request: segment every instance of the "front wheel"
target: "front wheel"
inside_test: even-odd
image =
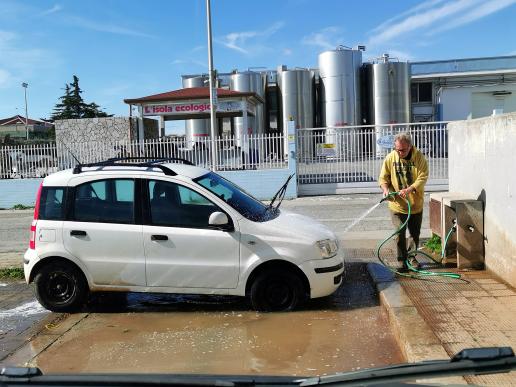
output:
[[[88,291],[88,286],[85,278],[82,272],[73,265],[66,262],[61,261],[59,262],[53,262],[46,265],[41,268],[34,278],[35,293],[36,297],[42,306],[51,311],[56,312],[73,312],[78,310],[85,302]]]
[[[269,270],[260,274],[251,286],[250,297],[252,306],[255,310],[262,311],[291,311],[301,304],[305,299],[305,294],[302,282],[299,276],[289,272],[279,273],[275,271]]]

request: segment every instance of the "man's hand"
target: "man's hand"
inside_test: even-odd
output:
[[[399,191],[399,195],[403,198],[405,198],[411,193],[415,191],[416,190],[412,187],[408,187]]]
[[[390,192],[389,193],[389,188],[387,187],[382,186],[383,196],[384,198],[388,196]]]

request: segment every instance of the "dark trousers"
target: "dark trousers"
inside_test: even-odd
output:
[[[411,214],[410,218],[407,225],[396,235],[397,252],[397,256],[398,260],[405,260],[407,257],[407,246],[406,229],[408,225],[410,237],[409,242],[409,246],[413,249],[417,249],[419,244],[419,239],[421,227],[422,222],[423,212],[415,214]],[[407,218],[407,214],[403,214],[399,213],[391,212],[391,219],[393,224],[397,229],[405,222]]]

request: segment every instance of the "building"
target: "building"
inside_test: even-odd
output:
[[[444,60],[438,61],[416,62],[411,63],[411,99],[412,111],[411,117],[413,122],[432,121],[448,121],[479,118],[492,115],[512,112],[516,112],[516,56],[493,57]]]
[[[50,129],[54,127],[53,123],[48,122],[40,120],[36,120],[28,118],[27,123],[25,117],[18,115],[4,119],[0,119],[0,137],[4,139],[7,134],[11,137],[17,137],[26,138],[27,134],[27,129],[30,134],[46,134]]]

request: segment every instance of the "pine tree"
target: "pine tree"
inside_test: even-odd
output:
[[[54,109],[54,113],[51,115],[52,120],[79,118],[108,117],[112,116],[100,110],[100,106],[93,102],[89,104],[85,103],[81,95],[82,91],[79,85],[79,80],[77,76],[73,74],[73,82],[65,85],[65,94],[60,97],[61,102],[57,104]]]

